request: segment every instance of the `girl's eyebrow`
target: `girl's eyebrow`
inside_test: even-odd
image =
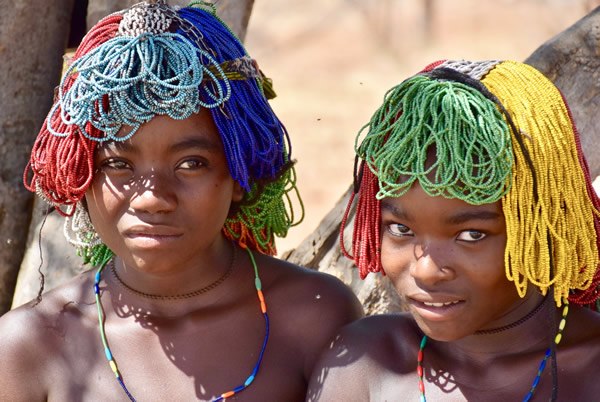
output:
[[[198,149],[211,151],[220,150],[221,144],[207,137],[196,137],[184,139],[169,146],[169,152],[176,152],[189,149]],[[127,141],[120,142],[118,141],[112,141],[101,146],[106,149],[113,148],[121,152],[134,153],[138,153],[138,148]]]
[[[219,150],[221,146],[221,143],[206,137],[196,137],[192,138],[188,138],[174,144],[169,147],[169,151],[174,152],[180,151],[188,149],[199,149],[211,151]]]
[[[410,215],[405,211],[393,205],[392,205],[384,200],[381,201],[381,206],[382,210],[385,210],[389,212],[395,216],[396,218],[404,220],[410,220]]]
[[[477,210],[473,211],[466,211],[450,216],[445,221],[450,224],[460,224],[471,221],[476,220],[497,220],[502,218],[502,214],[495,211],[485,210]]]

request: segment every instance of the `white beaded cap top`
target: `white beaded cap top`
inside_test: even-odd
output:
[[[122,20],[119,25],[118,32],[120,36],[124,36],[135,37],[145,33],[156,34],[167,32],[173,20],[165,8],[169,7],[161,3],[156,4],[143,4],[133,7],[125,12]]]

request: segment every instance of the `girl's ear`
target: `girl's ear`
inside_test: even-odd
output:
[[[234,179],[234,186],[232,196],[232,201],[236,203],[241,201],[243,199],[245,192],[241,185],[236,181]]]

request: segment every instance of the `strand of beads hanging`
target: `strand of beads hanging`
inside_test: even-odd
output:
[[[231,92],[229,82],[218,62],[210,51],[178,33],[168,32],[173,20],[181,20],[173,10],[165,6],[145,4],[128,10],[122,16],[116,36],[108,40],[76,60],[68,67],[58,88],[58,98],[51,110],[47,122],[48,131],[55,136],[66,136],[76,127],[80,133],[93,140],[102,141],[110,140],[123,141],[131,137],[141,125],[156,115],[166,115],[174,119],[183,119],[198,111],[200,107],[209,108],[218,107],[229,99]],[[102,137],[91,137],[88,124],[102,132]],[[51,123],[59,119],[58,129]],[[195,35],[201,39],[201,33]],[[126,132],[121,131],[126,125]]]
[[[600,262],[599,256],[600,224],[596,195],[591,189],[587,166],[581,153],[578,134],[563,96],[553,83],[540,72],[526,64],[506,60],[495,67],[482,79],[482,83],[492,92],[503,105],[507,105],[517,130],[513,132],[513,145],[514,163],[511,191],[501,201],[506,224],[507,239],[505,257],[507,278],[514,283],[520,296],[524,297],[530,286],[534,286],[544,293],[552,288],[556,304],[569,297],[570,303],[585,304],[592,302],[599,294],[594,295],[600,277],[597,273]],[[556,152],[558,143],[562,152]]]
[[[423,363],[424,359],[424,350],[428,339],[426,335],[424,335],[421,340],[420,346],[417,358],[417,370],[418,382],[420,397],[420,402],[426,402],[425,392]],[[536,390],[546,366],[548,360],[552,355],[552,348],[548,348],[542,360],[539,365],[535,378],[529,391],[523,399],[523,402],[530,402]],[[556,346],[560,343],[564,329],[566,325],[566,319],[568,314],[569,308],[568,302],[566,302],[563,308],[562,315],[558,328],[558,329],[553,341]]]
[[[262,291],[262,285],[257,265],[251,250],[246,248],[253,268],[255,277],[254,284],[256,290],[261,312],[265,322],[265,334],[257,360],[250,374],[243,383],[226,392],[222,393],[217,397],[211,401],[216,402],[222,401],[235,395],[249,387],[253,382],[258,374],[268,342],[270,330],[269,318],[267,312],[267,307],[264,295]],[[119,369],[116,361],[109,346],[104,326],[105,316],[101,298],[100,284],[103,270],[110,261],[106,260],[100,266],[95,275],[94,287],[94,291],[98,314],[99,331],[105,354],[110,367],[114,374],[118,382],[130,401],[136,401],[136,400],[125,384],[123,377]]]
[[[509,191],[513,162],[510,131],[495,103],[474,88],[458,82],[436,80],[422,75],[417,75],[405,81],[387,92],[383,105],[377,110],[367,125],[362,128],[355,145],[357,155],[366,162],[370,170],[378,177],[379,185],[378,199],[402,196],[416,180],[428,195],[456,198],[474,205],[496,202]],[[412,113],[418,109],[423,113]],[[411,113],[401,113],[404,109]]]
[[[235,214],[227,219],[223,228],[223,232],[226,237],[237,242],[242,247],[247,247],[268,255],[275,255],[277,251],[275,245],[275,236],[285,237],[289,228],[298,225],[304,219],[304,207],[296,185],[296,174],[293,166],[288,166],[277,179],[263,185],[255,184],[250,192],[246,194],[244,199]],[[292,197],[297,201],[299,213],[294,214],[294,203]]]
[[[235,395],[242,391],[251,385],[259,371],[260,367],[268,341],[270,328],[266,302],[262,290],[262,284],[260,279],[256,262],[250,249],[246,248],[254,270],[255,278],[255,287],[260,305],[260,309],[265,321],[265,335],[261,349],[256,363],[251,373],[244,382],[231,390],[223,393],[212,402],[222,401]]]
[[[532,398],[537,387],[539,383],[541,376],[552,353],[552,348],[548,348],[546,352],[544,357],[540,363],[536,377],[535,377],[530,390],[526,396],[524,397],[523,402],[529,402]],[[566,319],[568,314],[569,308],[568,302],[566,302],[563,308],[562,315],[561,319],[559,324],[558,331],[554,339],[554,342],[557,347],[562,339],[562,334],[564,329],[566,325]]]
[[[427,340],[427,336],[423,336],[421,340],[417,361],[417,365],[418,383],[420,395],[420,402],[426,402],[425,393],[425,388],[423,378],[424,373],[423,368],[424,349],[426,345]]]

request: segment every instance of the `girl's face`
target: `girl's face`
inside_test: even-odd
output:
[[[404,196],[382,200],[382,243],[381,258],[383,267],[399,294],[405,298],[410,311],[425,334],[437,340],[450,341],[459,339],[482,329],[496,327],[506,324],[506,316],[522,303],[513,283],[506,278],[504,266],[504,253],[506,242],[506,226],[500,202],[475,206],[460,200],[428,196],[416,182]]]
[[[95,165],[98,170],[86,195],[88,209],[95,228],[105,244],[129,265],[151,272],[158,272],[170,269],[174,266],[197,266],[204,256],[222,241],[221,231],[232,202],[241,200],[244,191],[230,176],[221,140],[209,112],[202,111],[184,120],[174,120],[166,116],[157,116],[144,125],[128,141],[108,143],[98,147],[95,158]]]

